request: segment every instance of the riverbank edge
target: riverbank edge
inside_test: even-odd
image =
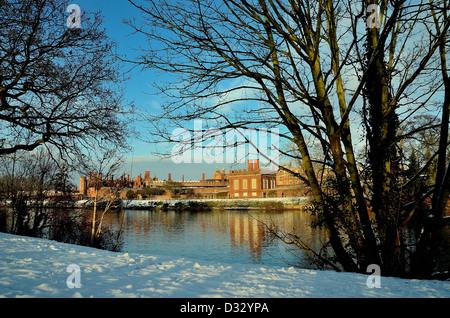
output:
[[[256,209],[279,210],[303,210],[312,204],[312,197],[306,197],[284,198],[269,198],[247,199],[178,199],[156,200],[122,200],[118,199],[120,208],[128,210],[188,210],[209,210],[213,209],[232,210],[245,210]],[[58,202],[58,206],[64,206],[67,208],[92,208],[94,205],[94,199],[85,199],[72,202]],[[8,200],[0,203],[0,207],[7,207],[12,203]],[[96,206],[101,207],[107,204],[108,200],[100,200]],[[43,204],[45,206],[49,205],[53,201],[44,201]],[[29,205],[32,206],[39,204],[34,202]]]
[[[235,210],[258,209],[264,208],[274,210],[285,210],[289,209],[302,210],[311,204],[311,197],[306,197],[284,198],[269,198],[247,199],[183,199],[161,200],[122,200],[122,208],[129,210],[167,210],[196,209],[200,210],[215,209]],[[87,207],[93,204],[92,200],[78,200],[75,205],[77,207]]]

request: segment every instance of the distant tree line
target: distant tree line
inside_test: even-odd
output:
[[[74,207],[76,201],[73,195],[74,187],[70,180],[68,168],[59,168],[54,163],[54,159],[47,154],[45,149],[41,149],[32,153],[26,153],[4,156],[0,157],[1,164],[0,175],[0,231],[18,235],[44,238],[69,243],[89,246],[116,251],[120,250],[122,243],[119,230],[103,226],[102,232],[95,236],[95,240],[91,240],[92,224],[92,213],[91,208],[82,209]]]

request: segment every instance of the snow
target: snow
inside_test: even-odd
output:
[[[266,204],[269,206],[270,203],[280,203],[287,206],[304,205],[310,202],[310,197],[304,196],[300,197],[269,198],[258,198],[236,199],[231,200],[229,199],[184,199],[162,200],[124,200],[123,203],[125,208],[142,208],[155,207],[164,203],[168,204],[168,206],[173,206],[179,202],[187,205],[189,202],[200,203],[212,203],[225,208],[228,207],[249,207],[260,204]],[[79,200],[76,205],[81,206],[89,201],[87,200]]]
[[[24,237],[0,233],[0,297],[11,298],[19,297],[32,298],[142,298],[236,298],[302,298],[306,297],[323,298],[359,298],[364,297],[389,298],[393,297],[400,298],[450,297],[450,282],[436,281],[410,280],[388,277],[380,277],[380,288],[368,288],[367,282],[369,275],[300,269],[289,267],[265,266],[249,264],[230,264],[164,256],[124,253],[116,253],[41,239]],[[72,283],[76,282],[72,272],[67,272],[68,266],[74,264],[79,266],[80,288],[68,288],[68,277]]]

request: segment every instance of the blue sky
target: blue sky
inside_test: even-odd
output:
[[[196,180],[200,179],[203,172],[205,172],[207,177],[211,177],[216,168],[221,169],[224,167],[227,169],[241,169],[246,168],[246,164],[237,164],[233,165],[225,164],[209,164],[204,163],[176,164],[171,160],[160,161],[154,154],[157,146],[161,151],[165,146],[160,144],[154,145],[135,139],[132,140],[133,150],[127,157],[127,163],[124,169],[126,173],[130,173],[134,177],[147,170],[151,171],[152,176],[156,174],[161,179],[167,179],[168,172],[172,173],[172,178],[180,180],[182,175],[187,179]],[[73,0],[73,2],[67,2],[78,4],[82,10],[93,11],[101,11],[104,19],[104,27],[108,35],[118,43],[118,49],[120,53],[132,56],[136,52],[133,50],[140,46],[144,48],[148,46],[145,38],[136,34],[131,35],[133,29],[123,23],[123,19],[135,18],[139,22],[142,13],[126,0]],[[155,78],[156,75],[150,71],[142,72],[136,69],[132,74],[131,78],[126,84],[126,97],[128,101],[133,101],[137,107],[145,109],[149,111],[158,111],[160,100],[158,96],[148,95],[154,92],[151,83],[156,81],[163,80],[163,78]],[[357,138],[361,133],[361,128],[357,125],[353,125],[355,142],[357,142],[356,147],[363,147],[365,143]],[[350,86],[357,87],[357,80],[355,76],[351,80]],[[142,129],[144,135],[148,132],[142,127],[137,128]],[[169,152],[174,145],[166,148]],[[230,112],[237,110],[230,108]],[[356,113],[351,116],[358,116]],[[230,85],[234,83],[227,83]]]
[[[144,175],[144,171],[150,170],[152,176],[156,175],[159,179],[167,179],[168,173],[172,173],[172,180],[180,180],[183,174],[186,180],[200,180],[203,172],[206,173],[206,178],[211,178],[217,166],[219,170],[223,167],[227,169],[241,169],[246,168],[246,164],[208,164],[204,163],[176,164],[171,160],[167,159],[162,161],[154,155],[157,146],[160,151],[163,144],[153,145],[136,139],[132,139],[133,151],[127,155],[126,165],[124,168],[125,173],[129,173],[134,177],[140,174]],[[79,5],[82,11],[86,10],[91,12],[100,10],[103,17],[103,25],[108,35],[117,42],[119,52],[126,55],[131,56],[136,53],[135,49],[140,46],[145,48],[147,44],[145,39],[141,36],[132,33],[133,29],[123,23],[123,19],[136,18],[134,19],[139,20],[141,16],[140,12],[126,0],[75,0],[67,4],[73,3]],[[133,101],[137,107],[149,110],[156,109],[159,103],[158,96],[148,95],[154,92],[150,84],[159,78],[155,79],[154,74],[150,71],[143,72],[139,70],[134,70],[130,79],[126,84],[126,97],[128,101]],[[148,133],[141,125],[136,129],[143,129],[143,134]],[[125,65],[126,68],[131,65]]]

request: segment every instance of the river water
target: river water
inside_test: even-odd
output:
[[[294,233],[313,249],[319,251],[326,239],[326,231],[319,229],[310,228],[311,218],[306,212],[295,210],[273,211],[268,212],[262,209],[244,211],[238,210],[186,211],[159,211],[125,210],[121,212],[109,214],[104,222],[115,228],[122,228],[124,242],[122,252],[172,256],[230,263],[247,263],[288,266],[296,265],[305,268],[316,268],[310,261],[308,254],[294,246],[285,244],[273,237],[267,226],[276,226],[279,230]]]

